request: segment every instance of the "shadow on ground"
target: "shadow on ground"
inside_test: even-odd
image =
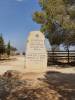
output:
[[[48,66],[55,65],[57,65],[61,67],[75,67],[75,61],[70,62],[68,63],[66,62],[62,63],[64,62],[55,61],[53,62],[48,63]]]
[[[9,58],[7,59],[0,59],[0,62],[7,61],[14,61],[18,59],[14,58]]]
[[[22,73],[15,71],[8,71],[6,72],[2,75],[0,77],[0,100],[75,100],[75,74],[66,74],[54,71],[49,71],[44,74],[44,77],[38,78],[38,80],[33,80],[35,79],[29,80],[24,80],[20,79],[22,78]],[[32,75],[28,76],[31,77],[31,76]],[[34,86],[32,85],[35,84]],[[23,75],[24,77],[24,74]]]
[[[58,92],[57,93],[61,96],[59,100],[75,100],[75,74],[65,74],[58,72],[52,71],[48,71],[47,73],[46,71],[45,78],[41,79],[42,80],[48,84],[49,88],[54,90]]]

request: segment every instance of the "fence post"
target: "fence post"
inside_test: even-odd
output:
[[[52,56],[53,61],[53,65],[54,63],[54,50],[52,50],[52,54],[53,58]]]
[[[68,65],[69,63],[69,48],[68,50]]]

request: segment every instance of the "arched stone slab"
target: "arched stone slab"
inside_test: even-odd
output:
[[[45,44],[45,39],[44,34],[39,31],[32,31],[34,32],[30,32],[27,42],[26,51],[26,68],[30,69],[43,71],[44,70],[47,68],[47,54]]]

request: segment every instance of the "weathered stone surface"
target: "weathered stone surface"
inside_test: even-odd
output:
[[[30,33],[28,38],[26,52],[26,68],[37,70],[41,70],[41,71],[47,68],[47,54],[45,46],[45,38],[43,34],[44,33],[42,33],[39,31],[34,31]]]

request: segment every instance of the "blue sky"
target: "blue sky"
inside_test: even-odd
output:
[[[38,0],[0,0],[0,33],[2,33],[5,40],[5,44],[6,43],[10,40],[11,44],[16,47],[18,48],[18,50],[23,52],[24,51],[25,51],[27,37],[28,37],[29,32],[36,30],[40,30],[40,25],[39,25],[34,22],[33,23],[32,16],[34,12],[39,10],[41,9],[38,3]],[[50,48],[48,41],[46,39],[46,47],[49,48]],[[63,49],[63,47],[60,48]],[[74,48],[75,50],[75,47]]]
[[[30,31],[38,30],[40,29],[40,25],[39,25],[34,22],[33,22],[32,18],[32,14],[36,11],[40,10],[40,7],[38,3],[38,0],[0,0],[0,33],[2,33],[6,43],[7,42],[10,40],[12,45],[16,46],[19,50],[23,51],[25,49],[25,45],[28,34]]]

